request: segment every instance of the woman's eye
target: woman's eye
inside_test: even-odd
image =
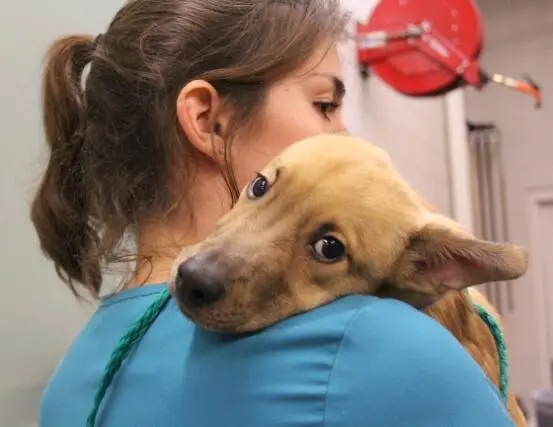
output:
[[[330,114],[331,114],[335,112],[340,106],[338,103],[334,102],[328,102],[318,101],[314,103],[315,107],[319,109],[322,115],[323,114],[327,119]]]
[[[339,261],[344,256],[346,252],[344,244],[339,240],[332,236],[328,235],[323,237],[316,241],[311,245],[313,253],[316,259],[322,262],[329,263]]]
[[[256,199],[260,198],[266,194],[269,189],[269,183],[266,177],[260,174],[258,174],[252,181],[249,186],[248,191],[248,197],[251,199]]]

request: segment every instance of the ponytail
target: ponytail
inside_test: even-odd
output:
[[[96,47],[93,37],[76,35],[62,38],[53,43],[47,53],[43,78],[43,122],[46,140],[49,150],[49,159],[45,173],[32,203],[31,218],[39,238],[42,251],[53,261],[59,277],[68,284],[73,292],[77,294],[75,283],[84,284],[95,296],[99,292],[101,281],[101,271],[97,253],[99,241],[98,231],[93,227],[84,184],[85,172],[81,160],[86,128],[86,101],[82,84],[82,76],[85,68],[92,60]]]

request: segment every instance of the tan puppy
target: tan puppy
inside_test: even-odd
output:
[[[491,380],[498,384],[498,361],[493,338],[461,290],[468,287],[490,281],[512,280],[522,275],[528,266],[526,252],[518,246],[483,241],[462,230],[453,220],[431,211],[426,202],[410,188],[394,168],[385,152],[363,140],[347,136],[325,135],[298,142],[274,159],[244,190],[236,206],[219,221],[212,235],[196,246],[185,249],[175,263],[170,289],[183,313],[205,328],[225,332],[243,332],[261,329],[296,313],[309,310],[348,294],[370,294],[398,298],[426,311],[449,329],[481,365]],[[518,422],[517,411],[509,401],[513,416]]]

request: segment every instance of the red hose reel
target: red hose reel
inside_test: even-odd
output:
[[[482,50],[484,35],[484,28],[477,8],[472,0],[380,0],[374,9],[367,23],[357,23],[357,43],[358,59],[363,73],[367,76],[369,69],[387,84],[396,90],[408,96],[437,96],[466,85],[481,89],[491,82],[503,85],[519,92],[529,94],[534,98],[536,107],[540,107],[542,100],[540,87],[531,78],[515,79],[498,74],[489,74],[482,70],[478,60]]]

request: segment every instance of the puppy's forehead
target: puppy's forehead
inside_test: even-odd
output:
[[[409,187],[393,166],[387,153],[383,150],[362,139],[340,135],[323,135],[301,141],[288,148],[269,165],[269,170],[281,169],[287,181],[293,181],[296,188],[300,187],[309,188],[316,186],[321,191],[320,185],[329,183],[329,191],[343,186],[348,188],[366,191],[370,190],[372,195],[385,191],[396,191],[403,194],[410,191]]]
[[[293,194],[306,205],[316,212],[323,211],[329,214],[333,212],[341,217],[364,218],[366,223],[376,224],[394,222],[397,229],[415,227],[421,214],[426,210],[419,196],[412,189],[395,168],[386,152],[362,139],[340,135],[323,135],[301,141],[284,151],[273,163],[272,167],[282,170],[282,180],[287,182],[286,188],[289,194]]]
[[[385,151],[374,145],[362,139],[349,136],[327,134],[306,139],[291,146],[275,159],[276,163],[291,166],[306,166],[323,163],[329,165],[333,164],[346,163],[362,164],[367,167],[374,166],[392,166],[389,157]]]

